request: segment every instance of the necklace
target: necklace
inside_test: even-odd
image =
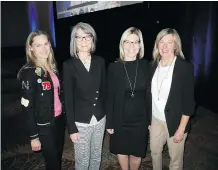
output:
[[[138,63],[138,59],[137,61],[135,75],[133,88],[128,74],[125,63],[124,64],[124,70],[125,68],[126,75],[128,79],[129,84],[131,89],[131,97],[134,97],[135,85],[136,85],[137,73]]]
[[[158,86],[158,81],[159,73],[159,69],[160,65],[159,67],[160,63],[159,61],[158,65],[158,69],[157,67],[158,70],[157,77],[157,83],[158,97],[158,101],[159,99],[160,93],[162,85],[164,81],[168,76],[169,71],[171,67],[174,60],[173,60],[170,65],[164,77],[161,82],[160,87],[159,89]]]

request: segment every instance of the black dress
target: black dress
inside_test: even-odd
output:
[[[121,116],[122,118],[119,126],[114,127],[114,133],[111,137],[110,146],[110,151],[116,154],[133,155],[139,157],[145,157],[146,153],[148,138],[148,114],[146,111],[146,96],[145,98],[146,90],[146,86],[147,80],[145,76],[144,69],[141,69],[141,67],[146,67],[146,65],[138,64],[136,81],[134,93],[134,97],[131,96],[132,93],[129,81],[130,80],[133,89],[135,80],[137,62],[141,62],[140,60],[136,61],[129,61],[125,63],[126,71],[125,70],[123,64],[122,65],[124,73],[124,96],[123,98],[124,102],[122,107],[121,105],[123,111]],[[126,73],[127,70],[127,75]]]

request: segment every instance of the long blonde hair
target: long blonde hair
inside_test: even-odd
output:
[[[32,45],[34,37],[42,35],[45,35],[50,43],[50,39],[49,36],[45,31],[41,30],[36,30],[32,32],[31,32],[27,38],[26,43],[26,62],[27,62],[26,64],[30,63],[36,67],[39,67],[43,69],[46,74],[47,72],[46,68],[41,64],[42,63],[37,62],[37,58],[35,57],[33,53],[30,49],[31,44]],[[56,61],[55,63],[54,54],[52,47],[50,49],[50,53],[47,60],[48,64],[49,67],[55,72],[57,72]],[[17,77],[19,78],[19,74],[25,66],[21,68],[18,73]]]
[[[153,50],[153,62],[159,61],[161,57],[159,53],[158,46],[161,39],[165,36],[169,34],[173,35],[175,44],[175,49],[174,53],[176,57],[177,56],[180,57],[184,59],[185,58],[183,53],[182,50],[182,46],[180,37],[176,30],[171,28],[168,28],[161,30],[158,34],[156,38]]]

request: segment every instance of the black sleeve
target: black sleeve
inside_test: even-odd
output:
[[[65,114],[65,107],[64,104],[65,106],[64,97],[64,93],[63,89],[64,91],[63,86],[63,80],[62,82],[63,79],[58,72],[57,74],[56,72],[56,75],[58,78],[60,85],[59,97],[62,104],[62,114]]]
[[[106,99],[107,95],[106,92],[107,94],[106,85],[106,71],[105,62],[103,58],[102,60],[101,75],[101,82],[100,93],[102,93],[103,99],[103,103],[104,111],[106,108]]]
[[[151,64],[147,62],[145,63],[146,65],[146,69],[148,77],[147,76],[148,81],[147,86],[145,97],[146,101],[146,110],[148,114],[148,124],[151,125],[152,117],[152,106],[151,91]]]
[[[194,72],[193,65],[191,63],[187,63],[187,66],[184,71],[185,72],[184,75],[185,76],[183,82],[183,115],[191,116],[194,112],[195,103],[194,98]]]
[[[35,106],[34,108],[36,89],[36,83],[37,83],[35,74],[34,69],[24,69],[20,78],[22,90],[21,92],[22,94],[21,101],[22,109],[24,110],[26,118],[25,121],[27,128],[27,130],[31,140],[38,138],[38,132],[36,123],[35,118]]]
[[[106,117],[107,115],[106,124],[106,129],[112,129],[114,128],[113,123],[113,116],[114,100],[115,93],[114,88],[114,83],[113,68],[113,64],[114,63],[110,64],[108,68],[107,81],[107,110]]]
[[[65,108],[67,123],[68,130],[69,134],[77,133],[78,131],[78,130],[75,123],[75,119],[74,104],[74,81],[73,74],[74,72],[73,67],[66,63],[64,63],[63,66],[63,80],[64,94]]]

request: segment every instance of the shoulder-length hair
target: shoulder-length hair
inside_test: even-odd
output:
[[[36,57],[32,51],[30,50],[30,46],[32,46],[34,37],[42,35],[45,35],[47,38],[49,43],[51,42],[48,33],[43,30],[36,30],[32,32],[28,35],[26,42],[26,60],[27,64],[30,63],[34,66],[36,67],[40,67],[45,71],[43,72],[47,73],[47,71],[45,67],[40,63],[38,62]],[[49,67],[55,72],[57,72],[56,61],[55,63],[54,54],[52,47],[50,47],[50,53],[47,60],[48,64]],[[23,66],[18,73],[18,77],[19,79],[19,74],[20,72],[23,68]]]
[[[125,57],[124,48],[123,49],[124,43],[124,42],[128,36],[132,34],[136,34],[139,38],[140,45],[139,49],[139,53],[137,54],[137,58],[141,59],[142,58],[144,57],[144,46],[143,39],[141,31],[137,28],[133,27],[131,27],[126,30],[124,32],[121,37],[119,46],[120,58],[121,61],[124,61]]]
[[[91,25],[87,23],[79,22],[81,23],[76,24],[73,28],[71,33],[70,48],[70,54],[73,58],[74,57],[78,58],[77,51],[78,53],[76,41],[77,31],[80,29],[85,32],[85,33],[90,35],[92,38],[91,50],[90,52],[91,54],[95,52],[96,46],[97,36],[95,31]]]
[[[185,58],[183,53],[182,50],[182,46],[180,37],[176,30],[171,28],[167,28],[162,30],[158,33],[158,34],[156,38],[153,50],[153,61],[156,62],[154,61],[159,61],[161,57],[159,53],[158,46],[161,39],[165,36],[169,34],[173,35],[174,38],[175,48],[174,54],[179,57],[183,58],[183,59]]]

